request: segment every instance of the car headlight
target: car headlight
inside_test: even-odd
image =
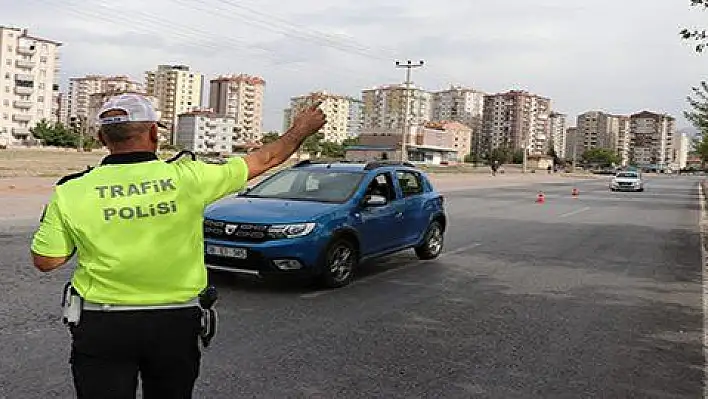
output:
[[[315,223],[300,223],[296,224],[273,225],[268,229],[268,233],[270,237],[277,238],[296,238],[305,236],[311,233],[314,229],[316,225]]]

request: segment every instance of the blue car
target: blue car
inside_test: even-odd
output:
[[[210,269],[263,277],[295,275],[304,275],[318,279],[321,284],[330,288],[342,287],[350,283],[358,265],[364,261],[413,248],[419,259],[430,260],[441,255],[447,223],[443,196],[435,190],[426,174],[409,163],[382,161],[362,163],[303,161],[292,167],[276,173],[238,195],[217,201],[206,209],[204,222],[205,262]]]

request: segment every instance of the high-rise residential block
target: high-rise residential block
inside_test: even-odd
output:
[[[363,101],[349,96],[349,112],[347,128],[347,136],[352,139],[357,137],[360,135],[364,125],[364,108]]]
[[[484,105],[482,135],[484,143],[483,148],[488,151],[501,148],[516,151],[527,148],[529,155],[546,155],[549,146],[551,99],[522,91],[513,90],[508,92],[484,96]]]
[[[89,107],[90,97],[94,94],[100,93],[123,92],[143,92],[143,87],[142,83],[135,81],[124,75],[118,76],[89,75],[82,77],[70,78],[66,101],[67,109],[65,114],[67,119],[60,121],[68,126],[72,120],[78,118],[87,118],[89,114]]]
[[[562,159],[566,159],[566,144],[567,138],[566,133],[566,119],[567,115],[556,112],[552,112],[549,117],[549,126],[550,148],[552,148],[558,158]]]
[[[10,146],[39,144],[37,140],[32,137],[30,129],[43,119],[55,123],[58,105],[60,56],[59,49],[62,43],[32,36],[24,29],[0,26],[0,145]]]
[[[448,89],[432,93],[432,110],[431,112],[433,121],[450,121],[459,122],[467,126],[472,130],[470,150],[478,154],[481,152],[482,146],[481,136],[485,93],[475,89],[458,86],[450,86]]]
[[[337,143],[341,144],[345,139],[350,138],[349,127],[357,124],[353,121],[350,121],[350,116],[357,113],[352,111],[352,103],[356,103],[357,100],[344,96],[328,93],[324,91],[319,91],[291,98],[290,103],[290,107],[284,111],[284,129],[288,128],[292,125],[293,119],[299,112],[315,103],[317,101],[322,101],[320,107],[325,114],[327,123],[318,131],[324,135],[324,141]]]
[[[631,147],[631,158],[633,162],[640,166],[654,168],[658,170],[664,170],[678,167],[679,156],[675,134],[675,118],[669,115],[656,113],[647,111],[643,111],[638,113],[631,115],[630,123],[631,137],[632,142]]]
[[[621,115],[615,115],[599,111],[590,111],[579,115],[577,119],[578,134],[580,135],[579,156],[583,153],[588,150],[600,148],[612,151],[620,157],[620,165],[626,165],[629,161],[630,136],[629,117]]]
[[[210,111],[192,111],[178,116],[178,121],[176,137],[176,144],[181,148],[192,151],[196,153],[230,153],[233,149],[233,133],[236,128],[236,122],[235,118],[231,116],[219,115]]]
[[[481,128],[482,117],[484,105],[484,99],[485,93],[471,88],[467,88],[459,86],[451,86],[446,90],[433,92],[431,97],[432,101],[432,121],[451,121],[463,123],[474,130]]]
[[[232,117],[236,120],[236,132],[233,139],[233,145],[238,146],[253,143],[261,139],[262,135],[263,113],[263,105],[266,82],[260,77],[241,74],[240,75],[220,76],[210,81],[210,96],[209,107],[217,114]]]
[[[408,126],[420,125],[432,119],[432,97],[431,93],[413,85],[406,89],[406,85],[385,85],[362,91],[362,96],[364,117],[363,130],[387,130],[398,129],[402,130],[406,122],[406,111]],[[408,107],[406,107],[406,99],[408,99]]]
[[[145,87],[146,94],[156,98],[159,103],[162,121],[169,128],[173,135],[178,115],[202,107],[202,94],[204,87],[204,76],[200,73],[191,71],[189,66],[183,65],[158,65],[156,70],[145,72],[145,78],[146,82]],[[170,141],[174,144],[174,139],[172,135]]]
[[[580,158],[582,151],[582,138],[578,133],[577,127],[568,127],[566,131],[566,140],[565,151],[566,159],[574,161]]]

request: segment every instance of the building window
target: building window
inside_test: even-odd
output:
[[[41,96],[37,98],[37,102],[40,103],[44,103],[44,97]]]
[[[5,99],[7,100],[3,100],[3,105],[5,106],[9,106],[9,100]]]
[[[7,51],[11,53],[12,51],[13,53],[13,47],[10,45],[7,46]]]
[[[40,59],[40,63],[42,64],[46,64],[47,62],[47,57],[45,56],[41,56]]]
[[[11,66],[12,62],[12,61],[11,59],[7,59],[6,61],[6,65]]]

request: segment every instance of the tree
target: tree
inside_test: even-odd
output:
[[[360,141],[359,137],[354,137],[352,138],[348,138],[343,140],[342,144],[344,147],[353,146],[359,145]]]
[[[693,40],[697,42],[695,48],[695,52],[702,53],[708,43],[708,32],[704,29],[693,29],[685,28],[680,31],[680,36],[685,40]],[[691,6],[697,7],[701,7],[704,9],[708,9],[708,0],[691,0]]]
[[[613,164],[618,165],[621,161],[618,155],[614,152],[610,150],[602,148],[596,148],[585,151],[581,157],[585,163],[596,164],[600,166],[609,166]]]
[[[79,136],[60,123],[53,124],[44,119],[43,119],[30,129],[31,132],[34,137],[42,141],[44,145],[69,148],[76,148],[79,142]]]
[[[323,157],[328,158],[344,158],[346,154],[345,147],[341,144],[330,142],[321,142],[321,152]]]
[[[702,169],[705,169],[705,166],[708,161],[708,134],[702,134],[702,135],[693,139],[693,143],[694,153],[699,157],[701,161]]]
[[[695,97],[687,96],[687,101],[692,109],[691,111],[684,111],[684,115],[689,122],[703,134],[708,132],[708,83],[702,80],[699,87],[692,87],[692,91]]]
[[[265,145],[273,142],[279,139],[280,138],[280,134],[276,131],[272,131],[264,134],[263,135],[261,139],[262,144]]]
[[[322,152],[322,141],[324,138],[324,133],[318,132],[306,138],[303,143],[301,147],[304,152],[308,153],[311,157],[315,157]]]

